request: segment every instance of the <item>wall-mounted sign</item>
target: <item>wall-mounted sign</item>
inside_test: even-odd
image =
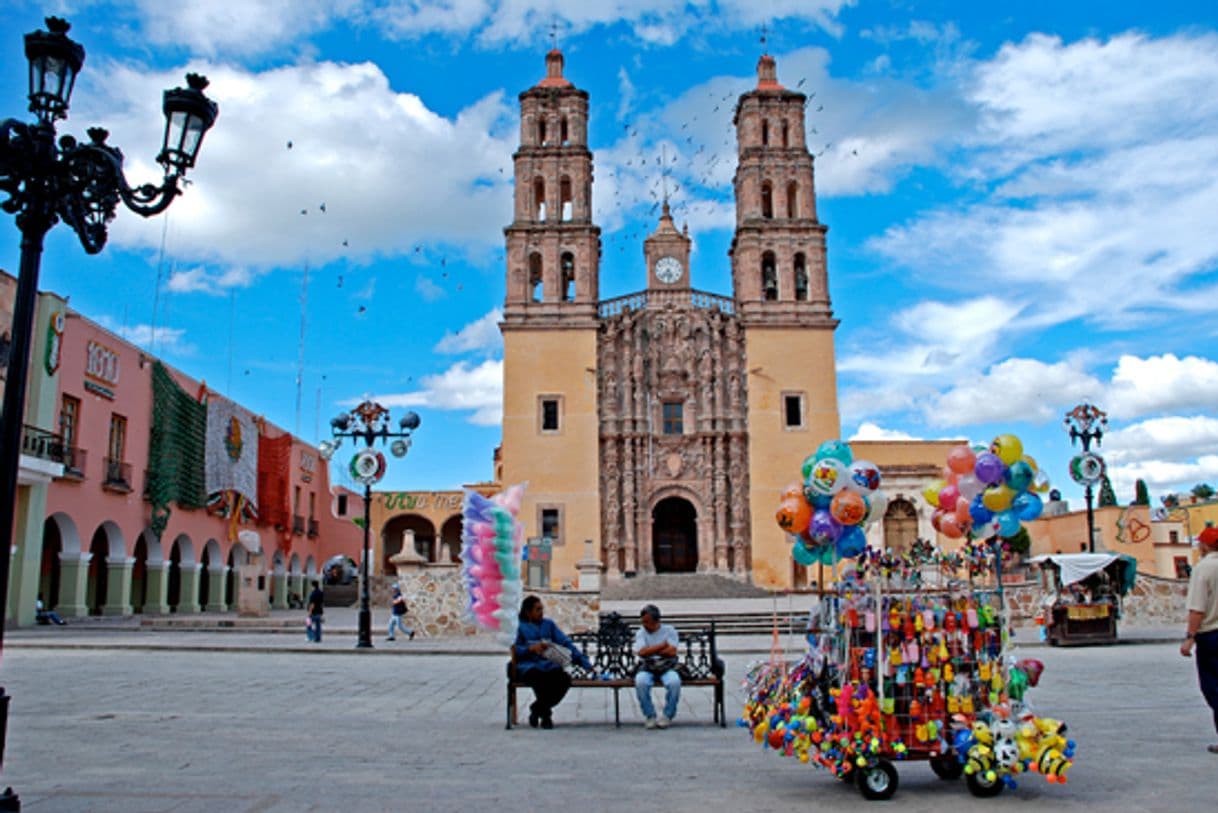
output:
[[[62,351],[62,339],[65,323],[65,315],[63,311],[56,311],[51,317],[48,324],[46,352],[44,362],[45,369],[48,375],[54,375],[60,367]]]
[[[384,507],[389,510],[459,510],[461,506],[462,497],[461,493],[411,492],[389,492],[382,495]]]
[[[301,481],[305,483],[311,483],[315,474],[317,461],[317,457],[308,451],[302,451],[301,455],[299,468]]]
[[[119,382],[120,367],[118,354],[106,346],[94,341],[89,341],[86,348],[86,376],[95,379],[111,386],[116,386]]]

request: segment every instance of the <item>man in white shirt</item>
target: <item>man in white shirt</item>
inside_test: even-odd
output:
[[[1181,655],[1190,657],[1195,643],[1197,669],[1202,693],[1213,712],[1215,731],[1218,732],[1218,528],[1208,526],[1198,536],[1203,556],[1192,569],[1186,603],[1188,614],[1186,636],[1180,647]],[[1218,754],[1218,742],[1206,747],[1210,753]]]
[[[640,615],[641,626],[636,633],[634,649],[639,659],[639,666],[635,677],[637,697],[644,716],[646,729],[667,728],[675,716],[680,695],[681,681],[676,669],[679,639],[678,633],[671,625],[661,624],[661,613],[655,605],[648,604],[642,608]],[[651,697],[651,692],[658,678],[666,690],[664,713],[658,718]]]

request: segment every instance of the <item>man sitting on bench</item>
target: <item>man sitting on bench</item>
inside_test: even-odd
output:
[[[679,635],[673,626],[660,623],[661,615],[656,605],[648,604],[642,608],[640,615],[641,625],[635,635],[635,651],[639,659],[638,671],[635,676],[636,694],[645,719],[646,729],[668,728],[676,714],[681,688],[681,679],[677,672]],[[657,718],[650,692],[659,679],[666,691],[666,701],[663,715]]]

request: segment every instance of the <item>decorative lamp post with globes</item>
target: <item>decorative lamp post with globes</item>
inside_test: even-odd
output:
[[[1087,510],[1088,543],[1087,551],[1094,554],[1094,533],[1093,486],[1102,480],[1105,472],[1105,464],[1101,456],[1090,451],[1091,444],[1094,440],[1097,447],[1101,444],[1104,429],[1107,425],[1107,414],[1094,405],[1083,403],[1075,407],[1065,415],[1064,424],[1073,444],[1078,441],[1082,442],[1083,453],[1072,458],[1069,466],[1072,479],[1085,487],[1085,498]]]
[[[385,443],[391,438],[390,451],[395,457],[404,458],[409,451],[412,432],[419,427],[422,419],[414,412],[409,410],[399,422],[400,431],[390,431],[390,418],[388,409],[367,399],[348,413],[341,413],[330,421],[334,441],[322,441],[319,445],[319,453],[328,462],[340,447],[344,438],[364,441],[364,448],[356,450],[349,464],[352,477],[364,486],[363,553],[361,567],[361,585],[357,648],[372,648],[369,588],[370,536],[370,510],[372,486],[381,480],[386,470],[386,461],[384,455],[372,447],[378,441]]]
[[[123,175],[123,152],[106,143],[109,133],[101,127],[88,128],[89,143],[81,143],[68,134],[56,139],[55,121],[67,118],[71,94],[85,56],[84,48],[66,35],[71,26],[63,19],[47,17],[46,28],[25,35],[25,53],[29,66],[28,106],[36,121],[27,123],[10,118],[0,123],[0,192],[7,196],[0,208],[14,216],[22,237],[3,410],[0,414],[0,549],[6,553],[11,547],[30,345],[41,257],[46,233],[60,220],[73,229],[87,254],[100,253],[108,238],[107,225],[114,218],[119,202],[145,218],[164,211],[180,192],[187,170],[193,167],[203,138],[215,121],[219,107],[202,93],[209,82],[197,74],[187,74],[187,87],[164,91],[163,110],[166,120],[161,151],[156,159],[165,173],[159,186],[150,183],[132,187]],[[10,556],[0,554],[0,650],[2,646],[7,599]],[[0,760],[2,764],[8,700],[0,688]],[[0,798],[0,810],[20,809],[20,801],[8,789]]]

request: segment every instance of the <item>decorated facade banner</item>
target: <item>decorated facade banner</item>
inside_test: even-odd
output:
[[[185,508],[202,508],[205,503],[204,459],[207,429],[207,410],[205,405],[182,389],[161,362],[155,362],[152,370],[153,406],[150,436],[148,476],[148,492],[152,507],[150,526],[158,536],[166,528],[170,514],[170,502]]]
[[[291,524],[292,520],[290,497],[290,464],[292,449],[292,436],[287,434],[274,435],[262,434],[259,438],[257,457],[257,502],[260,521],[274,527],[279,532],[281,548],[285,553],[290,553],[292,540]]]
[[[463,507],[462,558],[462,576],[468,591],[467,613],[476,625],[495,634],[495,639],[506,647],[515,641],[523,589],[521,566],[523,550],[523,525],[516,519],[526,485],[513,486],[489,499],[474,491],[466,491]]]
[[[215,393],[209,393],[207,405],[207,429],[205,453],[205,487],[209,496],[226,491],[235,492],[253,506],[257,507],[257,471],[259,435],[254,417],[232,401]]]

